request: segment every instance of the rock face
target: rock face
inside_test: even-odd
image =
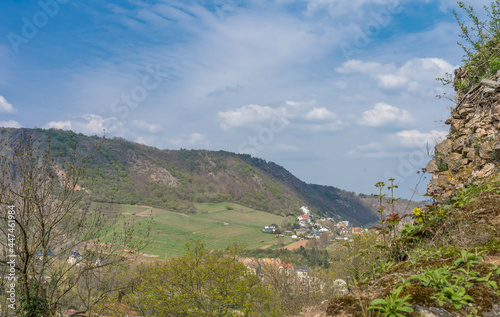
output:
[[[477,85],[465,92],[457,89],[458,99],[458,104],[451,112],[451,118],[444,122],[450,126],[449,136],[435,147],[434,156],[427,166],[427,171],[433,175],[427,189],[429,193],[446,196],[451,194],[454,189],[462,188],[474,182],[480,182],[500,170],[500,70],[494,78],[484,79]],[[455,83],[465,81],[463,69],[456,69],[455,74]]]

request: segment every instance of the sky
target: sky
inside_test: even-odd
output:
[[[445,138],[449,129],[444,123],[449,116],[454,91],[435,80],[461,66],[463,53],[458,44],[459,28],[451,10],[459,8],[454,0],[215,0],[162,1],[130,0],[112,1],[94,0],[1,0],[0,8],[0,127],[57,128],[92,135],[123,138],[163,149],[207,149],[246,153],[281,165],[305,182],[333,186],[359,193],[376,193],[375,183],[393,177],[398,187],[397,195],[421,200],[430,176],[416,173],[427,165],[435,143]],[[475,0],[466,2],[480,9],[487,1]]]

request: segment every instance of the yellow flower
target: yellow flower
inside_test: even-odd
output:
[[[437,213],[442,216],[445,214],[445,210],[443,208],[439,207],[437,209]]]
[[[413,209],[413,212],[418,221],[421,222],[423,221],[422,217],[423,213],[421,209],[421,208],[417,208],[419,207]]]
[[[417,208],[419,207],[413,209],[413,214],[414,212],[415,216],[420,217],[422,215],[422,211],[421,208]]]

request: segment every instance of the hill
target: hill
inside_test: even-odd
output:
[[[367,195],[360,195],[330,186],[307,184],[296,177],[280,165],[247,155],[221,151],[193,150],[163,150],[119,138],[107,139],[95,136],[90,137],[68,131],[58,130],[1,128],[0,133],[0,153],[7,156],[13,144],[24,135],[30,135],[35,139],[44,142],[50,137],[52,148],[66,154],[75,140],[83,151],[87,146],[94,147],[96,143],[102,144],[88,169],[88,177],[82,185],[89,191],[91,201],[104,203],[137,204],[188,214],[197,213],[195,203],[234,203],[281,216],[296,215],[300,213],[300,206],[307,205],[314,213],[339,220],[350,220],[355,226],[377,221],[376,209]]]

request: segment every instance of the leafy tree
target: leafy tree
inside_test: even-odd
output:
[[[239,262],[236,255],[239,251],[237,246],[233,246],[224,252],[205,249],[203,242],[197,241],[193,244],[186,244],[187,255],[173,258],[162,263],[146,267],[138,278],[140,281],[132,295],[128,297],[128,303],[146,315],[172,316],[237,316],[242,312],[246,316],[278,316],[279,312],[274,304],[275,296],[262,284],[257,276],[251,274],[243,264]]]

